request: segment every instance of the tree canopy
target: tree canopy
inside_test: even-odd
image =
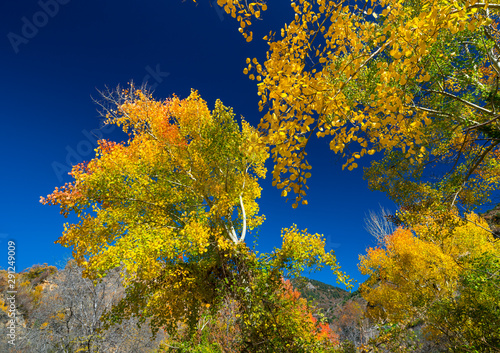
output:
[[[404,329],[422,324],[424,332],[436,342],[443,342],[454,351],[470,351],[474,349],[484,352],[494,352],[500,341],[499,325],[500,320],[499,301],[499,264],[500,244],[494,241],[487,224],[475,214],[468,214],[469,222],[450,231],[441,228],[430,220],[427,226],[416,228],[414,234],[411,230],[400,228],[385,238],[379,247],[368,249],[366,256],[360,256],[359,266],[362,273],[369,275],[369,279],[361,285],[361,291],[368,304],[367,314],[372,320]]]
[[[421,211],[432,206],[445,204],[451,208],[459,204],[467,208],[485,203],[492,189],[498,188],[497,150],[497,104],[496,100],[498,64],[497,12],[500,5],[493,3],[430,1],[370,1],[362,4],[320,0],[291,2],[296,17],[277,33],[271,33],[264,38],[270,46],[264,63],[249,58],[244,72],[257,81],[260,109],[264,113],[259,128],[263,131],[275,164],[273,172],[274,183],[286,195],[292,191],[296,196],[295,208],[300,201],[306,203],[307,180],[311,175],[307,155],[307,145],[312,137],[329,138],[331,151],[345,157],[343,166],[350,170],[357,168],[360,158],[380,151],[385,153],[385,158],[372,166],[366,174],[372,189],[385,191],[398,205]],[[433,165],[440,165],[437,180],[424,173]]]
[[[179,321],[186,323],[190,329],[194,329],[204,309],[209,308],[215,313],[227,299],[235,299],[242,311],[241,322],[253,339],[263,338],[271,342],[276,327],[268,326],[269,315],[279,314],[264,306],[262,299],[275,297],[282,305],[287,297],[279,294],[283,286],[281,280],[285,270],[289,276],[297,276],[304,270],[330,266],[341,281],[347,283],[347,277],[340,272],[333,252],[325,252],[325,242],[320,235],[298,230],[296,225],[282,231],[283,246],[270,254],[255,255],[245,244],[246,234],[260,225],[264,220],[257,203],[261,190],[257,179],[265,176],[264,163],[268,154],[258,132],[243,120],[240,128],[231,110],[218,101],[211,112],[195,90],[187,99],[172,98],[157,102],[148,93],[132,87],[105,93],[106,101],[102,103],[109,124],[117,124],[128,136],[128,141],[119,143],[100,139],[95,159],[73,167],[71,174],[74,180],[40,201],[45,204],[59,205],[63,216],[74,214],[80,218],[80,223],[66,224],[63,236],[56,242],[73,249],[74,257],[87,277],[97,280],[116,268],[121,268],[126,297],[107,314],[109,320],[115,321],[135,315],[151,318],[152,328],[164,327],[171,332],[175,332]],[[284,334],[284,326],[280,326],[280,335]]]

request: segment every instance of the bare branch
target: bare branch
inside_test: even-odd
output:
[[[388,235],[392,234],[396,229],[393,223],[390,222],[389,217],[391,215],[389,211],[380,205],[380,211],[376,212],[370,209],[367,217],[366,215],[364,220],[365,228],[370,234],[376,238],[379,244],[383,244],[384,238]]]

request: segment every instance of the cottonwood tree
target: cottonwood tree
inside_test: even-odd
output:
[[[176,334],[179,322],[183,322],[193,334],[207,304],[214,315],[226,298],[234,298],[241,306],[241,325],[248,334],[244,344],[251,346],[255,345],[254,337],[262,337],[264,342],[273,340],[279,332],[263,323],[269,316],[257,314],[266,310],[263,299],[280,292],[282,274],[295,275],[306,269],[330,266],[341,281],[346,281],[346,276],[340,272],[333,252],[324,252],[324,241],[320,235],[298,230],[295,226],[282,230],[283,246],[270,254],[255,255],[245,244],[246,234],[263,222],[256,200],[260,195],[259,177],[264,177],[267,149],[259,133],[243,120],[239,128],[231,109],[217,101],[212,112],[195,90],[187,99],[172,98],[162,101],[154,100],[149,93],[130,87],[105,94],[109,105],[103,103],[108,123],[119,125],[128,136],[128,141],[119,143],[100,140],[95,159],[74,167],[71,174],[74,180],[40,201],[46,204],[60,205],[62,215],[76,214],[80,219],[79,223],[68,225],[58,243],[73,248],[75,260],[83,269],[84,277],[96,280],[115,268],[123,269],[123,284],[127,295],[105,317],[109,323],[119,322],[134,315],[150,318],[153,331],[163,326],[169,333]]]
[[[312,138],[329,138],[331,150],[345,157],[344,167],[353,170],[364,156],[382,152],[383,160],[372,164],[365,174],[372,189],[386,192],[402,209],[394,221],[413,230],[400,229],[386,239],[406,238],[402,257],[389,255],[403,279],[421,265],[411,261],[430,253],[445,261],[440,269],[433,263],[422,269],[430,284],[448,277],[446,285],[435,283],[439,296],[415,278],[408,281],[413,285],[426,287],[419,296],[401,283],[380,286],[381,290],[394,290],[411,302],[406,304],[401,300],[388,301],[392,313],[415,314],[414,299],[435,307],[427,312],[427,322],[455,322],[441,329],[453,349],[474,350],[474,343],[481,349],[494,349],[497,338],[470,327],[489,327],[488,322],[495,322],[496,309],[478,310],[486,303],[464,298],[494,298],[492,288],[496,288],[497,253],[493,250],[484,258],[475,253],[471,260],[466,253],[479,251],[482,245],[465,242],[471,247],[461,255],[452,254],[444,247],[464,228],[463,219],[475,228],[468,233],[484,240],[484,224],[468,215],[469,210],[488,201],[492,192],[498,189],[499,173],[498,85],[500,49],[498,33],[498,2],[424,0],[403,2],[386,0],[361,3],[317,0],[291,2],[295,16],[280,32],[265,37],[269,45],[266,61],[248,58],[244,73],[257,82],[263,118],[259,126],[264,135],[262,141],[268,144],[275,164],[273,172],[274,183],[286,198],[293,191],[297,207],[300,202],[306,204],[307,179],[311,176],[307,155],[307,145]],[[406,324],[400,322],[387,333],[394,338],[404,336]],[[479,295],[477,283],[485,284],[485,293]],[[467,334],[457,332],[462,328],[458,321],[467,327]],[[457,271],[456,262],[465,267],[463,272]],[[465,314],[469,310],[476,312],[476,317]],[[381,260],[380,253],[374,252],[374,259]],[[412,238],[411,230],[417,232],[419,238]],[[456,290],[464,295],[453,296]]]
[[[500,314],[499,307],[499,272],[500,246],[494,239],[486,223],[474,214],[468,214],[469,222],[451,229],[441,229],[439,221],[428,220],[427,225],[417,227],[412,230],[400,228],[386,238],[383,245],[368,249],[367,255],[361,256],[359,267],[361,272],[370,276],[368,280],[361,285],[361,293],[369,304],[368,317],[390,328],[378,338],[388,345],[395,334],[409,333],[414,326],[422,325],[425,336],[429,339],[444,345],[454,351],[473,351],[494,352],[498,351]]]
[[[176,97],[162,102],[155,101],[141,91],[133,89],[115,92],[116,110],[108,110],[108,123],[120,126],[129,136],[128,142],[118,143],[101,140],[96,159],[74,167],[72,172],[75,182],[58,189],[42,202],[60,205],[64,216],[73,210],[81,219],[80,223],[69,226],[57,243],[74,248],[76,261],[84,268],[84,274],[91,278],[103,277],[111,269],[121,266],[125,269],[124,282],[132,302],[146,315],[158,314],[154,320],[155,324],[174,328],[178,318],[187,315],[196,323],[198,308],[202,303],[212,303],[214,294],[212,287],[218,280],[217,263],[227,260],[224,251],[244,242],[247,229],[252,229],[262,222],[255,199],[260,196],[260,188],[252,171],[261,176],[264,172],[265,151],[246,148],[250,137],[259,138],[246,122],[241,133],[233,118],[233,113],[218,100],[213,115],[195,91],[183,102]]]

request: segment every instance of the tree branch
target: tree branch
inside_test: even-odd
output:
[[[244,242],[246,235],[246,225],[247,227],[246,220],[246,215],[242,196],[240,193],[239,199],[242,212],[243,224],[242,233],[238,242]]]
[[[473,103],[463,99],[450,93],[442,91],[430,90],[424,90],[427,92],[440,94],[454,99],[470,107],[489,115],[493,114],[493,112],[489,110],[479,106]]]

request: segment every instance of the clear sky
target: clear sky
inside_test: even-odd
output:
[[[0,204],[0,266],[7,267],[7,240],[16,241],[16,266],[19,271],[34,264],[46,263],[56,265],[71,255],[71,251],[53,243],[61,234],[65,220],[59,213],[58,208],[40,205],[39,198],[52,192],[55,187],[71,181],[67,173],[72,165],[92,158],[96,135],[115,140],[123,137],[117,130],[101,129],[103,123],[90,96],[99,98],[98,90],[130,82],[141,83],[146,80],[155,87],[155,98],[166,98],[174,93],[185,99],[192,88],[197,89],[211,108],[217,98],[255,126],[260,119],[256,82],[248,79],[243,73],[246,57],[257,57],[262,63],[268,46],[261,38],[271,30],[277,31],[293,17],[288,1],[273,2],[253,26],[254,41],[248,44],[237,30],[238,24],[211,0],[199,0],[197,5],[189,0],[25,0],[7,1],[0,1],[0,95],[1,143]],[[357,270],[358,255],[376,242],[365,230],[363,220],[369,210],[378,210],[380,205],[394,210],[394,205],[381,193],[369,191],[361,169],[341,172],[341,160],[328,149],[328,139],[312,142],[309,151],[310,161],[313,166],[307,205],[294,210],[271,184],[271,175],[262,184],[261,212],[268,218],[260,230],[258,251],[269,251],[280,244],[280,229],[294,224],[325,235],[328,249],[334,249],[344,271],[359,281],[363,279]],[[308,276],[335,285],[335,279],[329,271]]]

